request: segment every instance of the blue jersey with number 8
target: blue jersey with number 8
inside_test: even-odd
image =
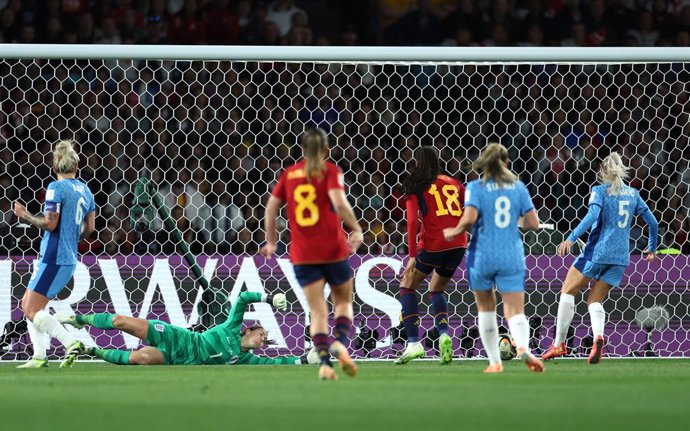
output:
[[[86,184],[76,179],[64,179],[51,182],[47,188],[44,206],[44,212],[55,212],[60,213],[59,226],[52,232],[46,230],[43,236],[40,249],[42,263],[62,265],[77,265],[77,247],[81,231],[82,224],[86,218],[87,214],[95,210],[94,197]]]
[[[630,230],[634,215],[651,216],[651,213],[647,205],[640,196],[638,190],[628,186],[624,186],[614,194],[609,194],[609,184],[593,186],[588,206],[599,206],[601,210],[597,219],[592,226],[587,242],[582,254],[585,259],[594,263],[602,264],[625,265],[629,264],[629,248]],[[650,246],[654,251],[656,244],[656,235],[653,234],[650,240]],[[580,233],[576,230],[573,234]]]
[[[525,264],[523,240],[518,227],[518,218],[535,208],[529,193],[523,182],[518,181],[500,186],[493,180],[475,180],[468,184],[465,194],[465,207],[476,207],[478,214],[478,219],[473,228],[472,235],[467,257],[468,266],[475,268],[484,273],[497,272],[509,273],[524,270]]]

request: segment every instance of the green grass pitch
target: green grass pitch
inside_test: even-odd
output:
[[[121,367],[98,363],[77,363],[73,369],[59,369],[55,361],[49,369],[17,370],[12,362],[0,365],[0,430],[166,430],[301,430],[530,430],[687,430],[690,416],[690,360],[605,360],[598,366],[587,366],[584,360],[563,360],[548,364],[544,375],[531,374],[522,363],[508,362],[502,375],[482,375],[484,361],[456,361],[444,368],[433,362],[420,362],[398,367],[386,361],[360,363],[360,374],[354,379],[341,374],[337,382],[317,381],[317,368],[313,366],[262,367],[256,366]]]

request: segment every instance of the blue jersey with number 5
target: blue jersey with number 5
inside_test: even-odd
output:
[[[523,182],[518,181],[500,186],[494,181],[475,180],[468,184],[465,194],[465,207],[476,207],[478,214],[478,219],[473,228],[467,261],[469,267],[473,267],[484,273],[497,272],[509,273],[524,270],[525,266],[524,249],[522,238],[518,226],[518,218],[535,208],[529,193]]]
[[[588,206],[599,206],[601,211],[598,218],[592,226],[587,243],[583,251],[584,259],[600,264],[627,265],[629,261],[629,250],[630,230],[634,215],[646,215],[650,210],[635,188],[624,186],[614,194],[609,194],[609,184],[593,186]],[[655,248],[655,237],[650,246]]]
[[[43,236],[40,249],[42,263],[64,265],[77,265],[77,247],[82,225],[88,213],[95,211],[95,205],[93,195],[86,184],[76,179],[64,179],[49,183],[46,193],[44,207],[44,212],[55,212],[60,213],[59,226],[52,232],[46,230]]]

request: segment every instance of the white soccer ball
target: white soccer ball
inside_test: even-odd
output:
[[[500,356],[503,361],[511,360],[516,357],[517,352],[515,343],[510,334],[500,334],[499,337],[499,343],[498,341]]]
[[[657,330],[664,330],[668,325],[670,317],[668,312],[663,306],[655,306],[648,308],[642,308],[636,312],[635,319],[640,326],[646,331]]]

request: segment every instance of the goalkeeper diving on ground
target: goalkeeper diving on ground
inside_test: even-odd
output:
[[[84,350],[86,354],[97,357],[114,364],[125,365],[289,365],[311,363],[319,363],[319,358],[314,349],[302,357],[290,356],[271,358],[254,355],[251,350],[260,348],[269,343],[267,330],[260,326],[253,326],[241,331],[243,318],[247,305],[251,303],[264,302],[271,304],[279,310],[287,310],[287,302],[284,294],[269,295],[253,292],[241,292],[226,321],[201,333],[195,332],[158,320],[148,320],[107,313],[66,316],[57,316],[60,323],[68,324],[76,328],[81,328],[87,325],[104,330],[117,329],[143,340],[149,345],[134,351],[89,347]]]

